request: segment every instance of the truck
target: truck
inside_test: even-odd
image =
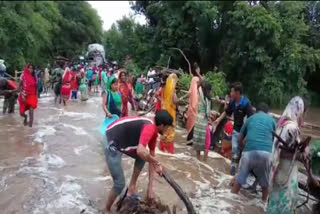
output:
[[[105,54],[105,50],[103,45],[95,43],[96,44],[89,44],[88,47],[86,56],[89,66],[94,66],[94,65],[98,66],[102,65],[106,63]]]

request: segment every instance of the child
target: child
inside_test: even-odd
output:
[[[75,100],[77,99],[78,83],[78,79],[77,75],[78,76],[75,70],[76,69],[73,69],[72,74],[71,84],[71,88],[72,94],[71,99],[75,99]]]
[[[221,151],[221,155],[231,160],[231,156],[232,144],[232,136],[233,126],[232,121],[228,121],[225,125],[223,135]]]

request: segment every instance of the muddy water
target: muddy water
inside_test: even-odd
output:
[[[38,108],[35,112],[34,128],[24,127],[19,114],[0,116],[0,213],[6,214],[39,213],[75,214],[80,213],[101,213],[104,208],[106,196],[112,185],[112,180],[107,169],[101,145],[102,137],[97,129],[104,119],[102,110],[100,97],[92,97],[85,103],[70,101],[67,107],[53,105],[53,96],[45,96],[40,99]],[[210,153],[210,158],[207,164],[203,164],[195,159],[192,149],[185,145],[186,132],[182,129],[177,127],[177,134],[176,155],[171,155],[157,151],[157,156],[171,176],[180,184],[190,197],[198,213],[205,214],[218,213],[245,214],[263,213],[265,205],[260,201],[261,194],[256,195],[243,190],[240,195],[231,194],[228,185],[231,178],[228,174],[229,168],[229,161],[214,153]],[[162,202],[171,206],[176,204],[178,213],[186,213],[184,206],[175,193],[162,178],[157,177],[155,183],[155,192]],[[123,166],[128,183],[132,172],[133,160],[124,156]],[[139,179],[139,192],[144,195],[148,175],[146,166]]]

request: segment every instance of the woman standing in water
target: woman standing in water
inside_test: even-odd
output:
[[[198,107],[198,85],[199,85],[202,78],[201,74],[200,73],[200,69],[197,63],[194,63],[193,67],[194,67],[193,73],[190,68],[190,74],[192,77],[189,90],[189,103],[187,113],[187,122],[186,127],[188,135],[187,137],[187,141],[190,141],[193,137],[193,132],[197,114],[198,112],[197,105]]]
[[[121,116],[124,117],[128,116],[128,102],[130,102],[130,103],[134,109],[134,105],[132,95],[132,91],[131,91],[128,83],[127,82],[127,76],[125,71],[120,71],[119,76],[119,84],[118,88],[121,95],[121,100],[122,104],[121,111]]]
[[[119,118],[121,115],[121,95],[119,91],[118,90],[118,82],[114,74],[109,78],[108,83],[107,90],[105,90],[102,94],[102,106],[105,113],[107,117],[111,118],[112,116],[112,114],[116,114]]]
[[[37,107],[38,100],[37,95],[37,84],[35,75],[33,70],[33,66],[28,64],[24,67],[24,71],[20,78],[20,83],[19,87],[20,93],[18,97],[20,114],[24,119],[24,123],[25,127],[28,123],[28,118],[25,113],[28,109],[29,111],[29,126],[32,127],[33,123],[34,115],[34,111]]]
[[[65,71],[62,77],[62,81],[61,94],[63,101],[63,103],[66,107],[66,104],[70,97],[71,91],[71,81],[73,76],[71,71],[69,67],[67,66],[66,65]]]
[[[173,154],[174,152],[175,127],[176,121],[176,106],[178,102],[178,101],[176,93],[176,85],[178,81],[178,78],[176,74],[173,73],[169,75],[163,88],[163,90],[161,102],[162,108],[163,110],[167,110],[172,117],[173,119],[173,126],[170,126],[164,133],[160,140],[159,149]]]
[[[84,70],[80,71],[80,78],[79,89],[81,97],[81,101],[85,101],[88,100],[88,91],[87,82],[88,82],[85,75],[84,71],[82,71]]]
[[[208,81],[202,80],[200,84],[198,85],[197,90],[198,96],[197,108],[198,112],[197,114],[194,128],[193,145],[194,150],[196,151],[197,159],[200,160],[200,155],[201,151],[204,151],[204,161],[206,161],[208,156],[208,147],[207,149],[205,148],[206,144],[206,139],[207,127],[209,116],[211,109],[211,100],[210,96],[211,86]]]
[[[297,161],[295,157],[306,157],[308,153],[308,145],[302,152],[296,149],[291,152],[281,149],[278,141],[276,139],[273,146],[273,161],[272,166],[270,191],[267,212],[267,214],[291,214],[295,213],[299,196],[298,187],[298,174]],[[295,146],[302,145],[300,138],[301,134],[300,129],[303,124],[303,120],[306,110],[306,106],[303,99],[297,96],[291,99],[282,115],[278,121],[276,133],[293,148]]]
[[[38,70],[37,74],[36,72],[37,80],[37,91],[38,97],[39,99],[42,92],[43,92],[44,84],[44,75],[42,71],[40,70]]]
[[[103,69],[101,73],[101,85],[102,91],[106,90],[108,79],[108,77],[105,69]]]

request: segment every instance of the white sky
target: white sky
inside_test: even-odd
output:
[[[96,9],[103,22],[103,26],[104,30],[108,30],[111,26],[114,23],[125,15],[134,14],[134,11],[130,9],[129,1],[88,1],[94,9]],[[147,23],[146,22],[145,17],[141,15],[135,15],[135,19],[138,23],[143,24]]]

